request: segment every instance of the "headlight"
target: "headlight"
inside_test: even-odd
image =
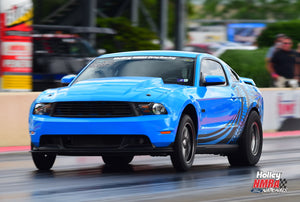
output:
[[[39,103],[35,105],[34,109],[33,114],[40,115],[49,115],[51,112],[52,108],[52,104],[50,103]]]
[[[167,114],[167,110],[166,109],[162,104],[158,103],[137,103],[137,106],[140,111],[142,115],[156,115]]]
[[[167,112],[165,108],[162,104],[156,103],[155,102],[152,106],[152,111],[155,115],[166,114],[167,114]]]

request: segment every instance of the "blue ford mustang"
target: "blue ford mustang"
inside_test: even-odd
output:
[[[255,165],[260,159],[262,148],[262,140],[263,98],[252,79],[239,77],[228,65],[221,60],[211,55],[198,53],[174,51],[137,51],[102,55],[91,62],[77,75],[69,75],[62,78],[62,83],[69,86],[44,91],[32,104],[29,117],[29,130],[31,138],[31,152],[34,163],[38,169],[47,170],[52,167],[57,155],[100,155],[106,164],[118,165],[131,163],[135,155],[165,156],[169,154],[174,168],[179,171],[186,171],[192,166],[195,154],[204,153],[226,155],[231,165]]]

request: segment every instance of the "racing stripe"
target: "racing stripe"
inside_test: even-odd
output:
[[[205,139],[198,139],[198,144],[208,143],[215,144],[219,142],[218,139],[222,139],[220,141],[225,138],[226,138],[228,133],[231,129],[229,126],[228,128],[224,128],[225,130],[225,131],[218,135],[217,136]]]
[[[231,120],[228,124],[225,125],[228,127],[225,127],[217,131],[206,135],[206,137],[202,137],[198,138],[198,143],[207,143],[218,140],[219,138],[221,142],[225,137],[227,140],[226,136],[230,135],[232,128],[230,125],[235,124],[237,119],[238,119],[237,115],[235,118]],[[217,134],[217,132],[221,132],[220,134],[212,137],[208,137],[207,135],[211,136],[215,134]],[[207,137],[209,138],[206,138]]]
[[[238,112],[234,119],[232,119],[227,125],[226,123],[226,127],[218,130],[212,133],[204,135],[198,138],[198,144],[208,143],[212,143],[216,144],[217,143],[219,144],[230,143],[231,140],[233,136],[236,136],[236,134],[238,127],[239,124],[238,124],[242,117],[243,108],[243,104],[242,106]],[[216,136],[212,136],[220,132],[223,131],[225,131]],[[220,140],[216,142],[215,142],[216,140]],[[205,138],[208,137],[210,138]],[[232,126],[233,124],[233,128]]]

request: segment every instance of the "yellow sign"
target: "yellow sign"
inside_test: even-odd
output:
[[[2,89],[5,90],[31,90],[32,88],[32,76],[30,75],[3,75],[2,78]]]

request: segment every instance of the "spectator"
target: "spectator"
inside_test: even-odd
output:
[[[278,34],[277,33],[276,38],[274,42],[274,45],[271,47],[269,49],[266,56],[266,59],[270,60],[272,57],[274,53],[277,49],[281,47],[282,43],[282,40],[287,36],[284,34]]]
[[[271,47],[269,49],[266,55],[266,67],[269,73],[270,73],[273,80],[276,80],[276,77],[275,79],[273,74],[272,76],[273,69],[272,71],[271,62],[272,61],[270,61],[273,55],[277,50],[281,48],[282,42],[282,40],[287,36],[284,34],[277,34],[275,37],[274,45]]]
[[[272,76],[275,80],[275,83],[274,83],[276,87],[298,87],[298,70],[296,67],[297,62],[296,61],[297,56],[297,52],[291,49],[292,47],[292,42],[291,38],[287,37],[286,37],[281,40],[282,43],[281,46],[277,51],[275,51],[270,61],[270,72]]]
[[[298,43],[297,46],[296,53],[297,51],[296,66],[298,74],[298,84],[300,84],[300,43]]]

